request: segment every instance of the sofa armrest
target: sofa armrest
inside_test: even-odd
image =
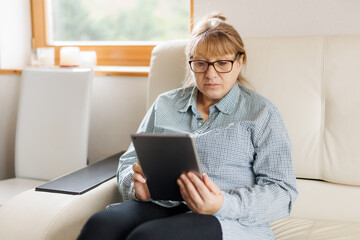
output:
[[[33,189],[26,191],[17,195],[0,207],[0,239],[19,239],[38,240],[47,239],[51,240],[60,239],[64,240],[69,239],[76,239],[87,219],[96,212],[104,209],[107,205],[120,201],[120,197],[115,176],[111,179],[103,183],[89,191],[80,195],[73,195],[36,191]]]
[[[124,152],[120,152],[88,166],[53,180],[35,188],[36,191],[54,192],[55,193],[71,194],[75,195],[84,193],[115,177],[117,169],[119,163],[119,159]]]

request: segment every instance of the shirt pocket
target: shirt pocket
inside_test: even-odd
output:
[[[202,134],[195,134],[194,138],[203,171],[209,174],[220,175],[233,175],[239,174],[239,169],[248,169],[252,168],[253,161],[253,157],[251,153],[251,135],[247,125],[240,123],[233,123],[224,128],[216,128]]]

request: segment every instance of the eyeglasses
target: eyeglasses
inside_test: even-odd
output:
[[[191,70],[195,73],[205,73],[208,69],[211,64],[217,72],[220,73],[228,73],[232,71],[233,65],[233,63],[244,53],[238,52],[234,60],[219,60],[212,62],[205,61],[201,60],[193,60],[189,61],[189,63]]]

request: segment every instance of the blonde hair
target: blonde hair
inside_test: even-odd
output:
[[[196,25],[192,32],[186,47],[186,57],[188,61],[200,54],[205,55],[209,57],[240,53],[243,60],[243,66],[246,62],[246,53],[242,39],[234,27],[226,22],[228,20],[221,14],[215,13],[206,17]],[[187,68],[187,76],[183,84],[184,88],[196,85],[195,81],[191,73],[189,68]],[[240,85],[246,86],[251,85],[240,73],[237,80]]]

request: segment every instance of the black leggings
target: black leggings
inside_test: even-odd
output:
[[[209,215],[203,215],[192,213],[185,204],[172,208],[165,208],[150,202],[129,201],[114,206],[106,210],[94,214],[87,222],[79,235],[78,240],[104,239],[108,240],[112,239],[121,240],[165,240],[169,239],[174,240],[222,240],[222,232],[220,224],[216,217]]]

